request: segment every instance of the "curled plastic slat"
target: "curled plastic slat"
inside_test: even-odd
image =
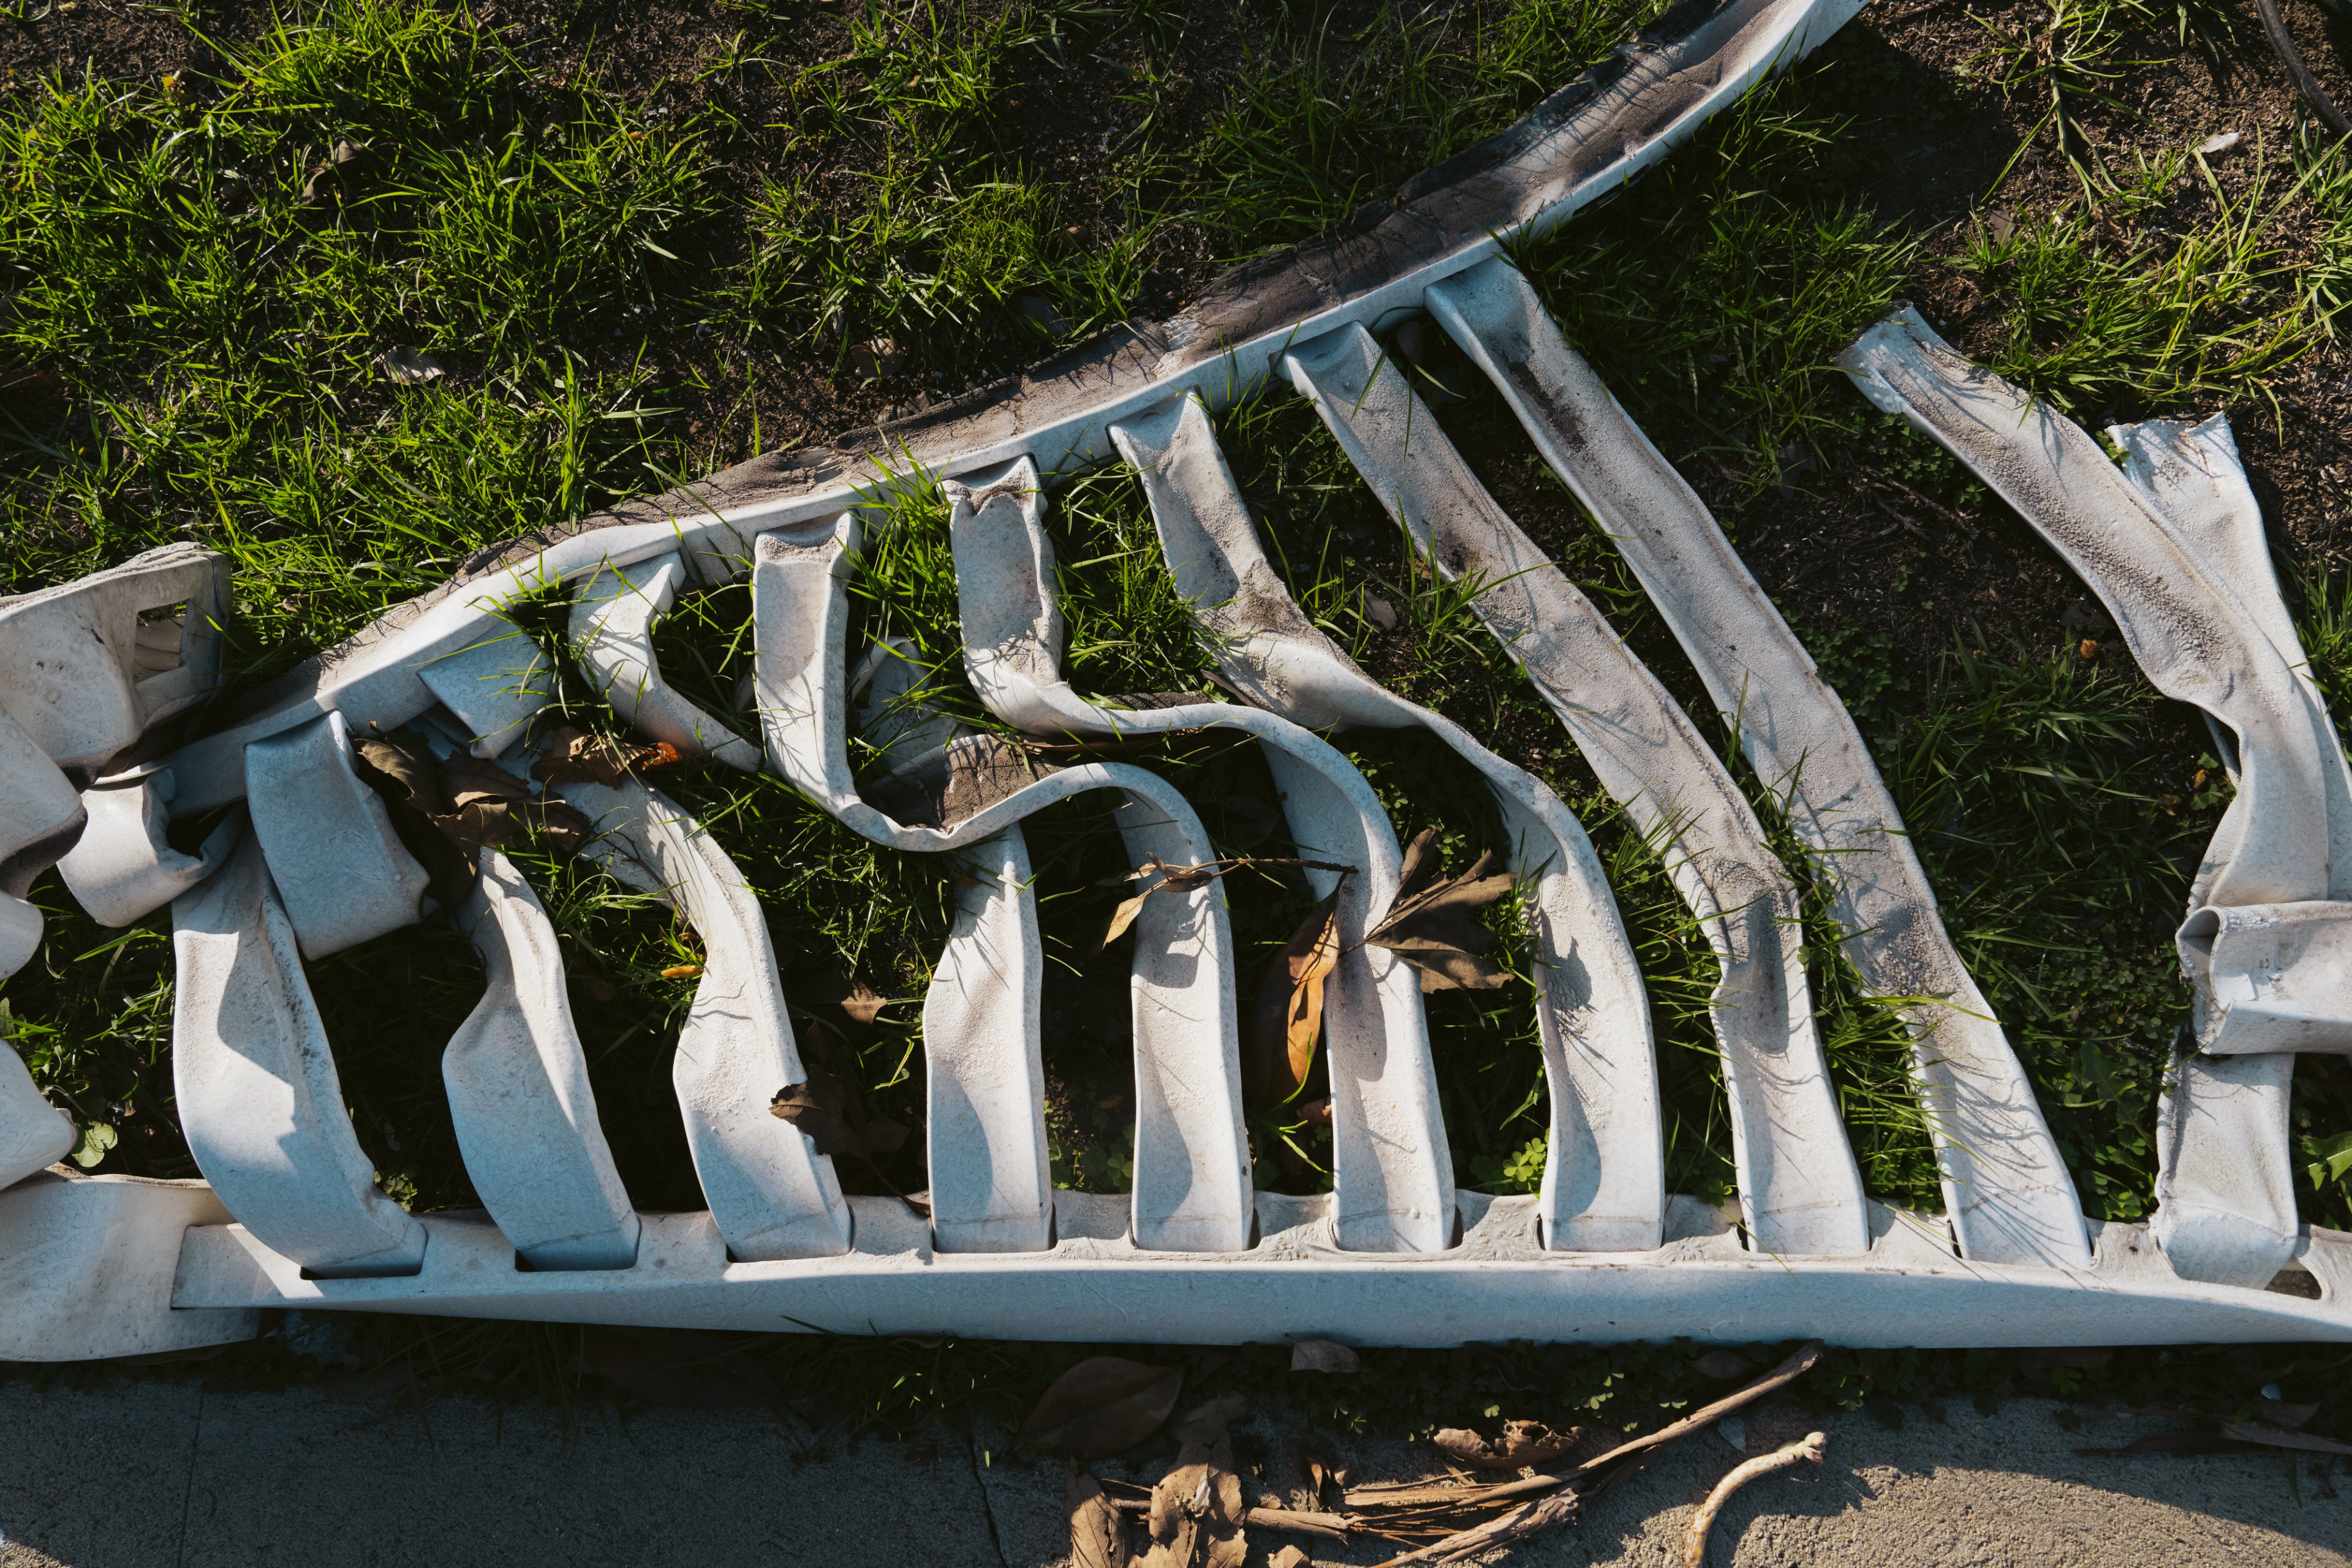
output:
[[[594,820],[600,835],[587,850],[623,883],[662,897],[683,915],[705,944],[703,973],[680,1032],[672,1074],[697,1174],[713,1218],[732,1254],[745,1261],[833,1256],[849,1249],[852,1221],[829,1155],[819,1155],[810,1138],[771,1113],[770,1104],[782,1089],[804,1080],[761,904],[722,847],[684,809],[632,779],[614,786],[570,781],[559,787],[563,798]]]
[[[1818,1255],[1864,1252],[1870,1240],[1859,1173],[1844,1134],[1815,1027],[1801,956],[1797,890],[1766,844],[1754,812],[1689,720],[1599,613],[1494,502],[1370,333],[1355,327],[1307,344],[1288,356],[1287,369],[1384,505],[1445,577],[1477,586],[1473,609],[1517,661],[1562,720],[1602,784],[1643,829],[1660,839],[1675,886],[1706,931],[1723,969],[1711,1009],[1721,1050],[1740,1199],[1754,1245],[1771,1253]]]
[[[58,872],[79,903],[100,925],[120,928],[136,923],[218,870],[238,841],[243,824],[235,814],[224,820],[193,857],[173,848],[166,839],[173,779],[168,766],[153,764],[101,780],[81,796],[89,820],[73,849],[58,862]]]
[[[1188,397],[1113,427],[1114,442],[1142,476],[1157,530],[1179,589],[1211,637],[1223,678],[1260,705],[1301,725],[1427,728],[1485,777],[1499,810],[1537,937],[1538,1017],[1551,1106],[1540,1209],[1544,1243],[1555,1250],[1643,1250],[1661,1245],[1665,1199],[1654,1041],[1639,967],[1591,843],[1573,814],[1543,783],[1489,751],[1459,726],[1378,685],[1306,618],[1260,547],[1253,520],[1217,445],[1206,408]]]
[[[425,687],[456,716],[467,731],[467,750],[478,758],[496,758],[523,737],[525,727],[555,696],[553,667],[534,639],[516,628],[507,627],[446,656],[425,664],[416,673]]]
[[[2352,892],[2332,851],[2331,800],[2343,800],[2345,758],[2323,708],[2231,585],[2204,559],[2197,525],[2176,526],[2160,485],[2134,483],[2073,421],[1951,350],[1908,306],[1868,330],[1837,361],[1868,399],[1937,440],[2011,504],[2099,595],[2144,674],[2162,693],[2201,707],[2230,731],[2240,789],[2192,884],[2192,905],[2178,943],[2195,993],[2197,1038],[2204,1052],[2175,1063],[2159,1112],[2158,1212],[2151,1227],[2177,1272],[2189,1279],[2260,1286],[2293,1255],[2298,1230],[2288,1126],[2290,1054],[2228,1055],[2237,999],[2216,989],[2214,940],[2237,912],[2346,899]],[[2257,1048],[2269,1043],[2259,1006],[2248,1020]],[[2240,586],[2259,592],[2268,575]]]
[[[2206,1050],[2220,1056],[2290,1051],[2352,1054],[2352,905],[2343,901],[2352,896],[2352,777],[2332,723],[2318,727],[2328,831],[2329,898],[2227,908],[2200,900],[2186,939],[2198,946],[2216,1006],[2227,1009],[2221,1027],[2206,1029]],[[2218,414],[2196,425],[2166,420],[2111,428],[2109,434],[2125,450],[2124,474],[2178,539],[2207,566],[2216,584],[2227,589],[2289,668],[2309,704],[2324,719],[2327,711],[2272,566],[2258,505],[2246,478],[2227,419]],[[2233,780],[2241,770],[2237,747],[2227,727],[2216,724],[2218,748]]]
[[[1495,382],[1543,455],[1628,562],[1683,648],[1766,786],[1788,799],[1791,826],[1817,853],[1849,955],[1867,988],[1895,1000],[1914,1032],[1914,1071],[1953,1229],[1965,1257],[2084,1267],[2091,1258],[2078,1196],[2014,1050],[1943,929],[1932,893],[1895,804],[1846,709],[1725,538],[1706,507],[1566,341],[1523,276],[1496,259],[1430,289],[1429,309]]]
[[[322,957],[417,922],[429,875],[399,841],[382,798],[357,776],[345,720],[331,712],[299,727],[254,742],[247,748],[247,768],[253,830],[305,956]]]
[[[1319,897],[1338,890],[1339,960],[1326,983],[1324,1020],[1331,1087],[1337,1235],[1342,1248],[1371,1251],[1436,1251],[1453,1245],[1455,1216],[1452,1166],[1429,1050],[1418,972],[1392,951],[1362,944],[1395,894],[1402,858],[1394,832],[1367,781],[1335,747],[1277,715],[1238,705],[1201,702],[1133,709],[1108,707],[1080,697],[1058,673],[1063,622],[1049,589],[1053,552],[1042,528],[1041,490],[1035,468],[1026,459],[964,482],[948,481],[966,658],[974,687],[996,716],[1035,735],[1115,736],[1233,727],[1260,741],[1300,855],[1359,868],[1356,877],[1308,867],[1306,880]]]
[[[422,1266],[425,1229],[375,1188],[373,1165],[354,1137],[332,1057],[289,920],[257,840],[247,839],[220,873],[181,896],[173,906],[176,970],[173,1057],[177,1114],[200,1170],[238,1221],[265,1244],[319,1276],[338,1278],[408,1273]]]
[[[669,611],[687,575],[682,559],[676,553],[627,567],[607,567],[590,577],[582,586],[571,616],[570,639],[590,684],[623,717],[649,737],[672,744],[683,756],[704,756],[748,773],[761,771],[761,748],[738,737],[669,686],[661,673],[651,643],[654,619]]]
[[[1233,1249],[1246,1245],[1252,1221],[1248,1153],[1241,1116],[1232,942],[1221,894],[1206,886],[1152,896],[1136,921],[1131,1001],[1137,1058],[1138,1122],[1131,1222],[1138,1245],[1167,1250]],[[1045,772],[977,812],[941,827],[904,825],[860,798],[847,766],[844,695],[845,580],[857,527],[845,513],[830,537],[809,545],[764,535],[755,548],[754,585],[759,705],[777,770],[855,831],[905,850],[936,852],[981,844],[1042,807],[1087,790],[1111,789],[1122,797],[1118,819],[1129,854],[1193,864],[1212,857],[1208,838],[1192,810],[1168,783],[1136,767],[1106,763]],[[962,910],[940,967],[962,983],[995,987],[1043,962],[1032,914],[1013,917],[1034,896],[1025,885],[1003,894]],[[926,1053],[939,1061],[959,1061],[972,1049],[956,1032],[970,1026],[1001,1030],[1022,1019],[1027,1053],[1037,1051],[1035,1006],[1015,1009],[1001,989],[953,1003],[935,987],[926,1009]],[[934,1124],[933,1203],[974,1212],[985,1205],[971,1193],[946,1190],[947,1166],[967,1171],[985,1163],[979,1155],[944,1159]],[[1022,1147],[1034,1110],[991,1100],[1003,1120],[974,1134],[988,1149]],[[979,901],[984,894],[966,886],[959,898]],[[971,946],[985,938],[991,957]],[[940,1245],[959,1245],[942,1228]],[[993,1061],[1010,1049],[990,1046]]]
[[[189,544],[174,544],[142,553],[119,566],[50,589],[0,601],[0,706],[21,725],[37,747],[59,766],[94,775],[157,724],[208,696],[217,684],[228,580],[226,557]]]
[[[452,1037],[443,1055],[443,1073],[461,1153],[477,1194],[521,1257],[535,1270],[625,1270],[635,1259],[640,1227],[601,1130],[583,1051],[571,1014],[557,936],[528,883],[504,855],[488,850],[482,853],[477,890],[459,917],[485,962],[488,984],[484,997]]]

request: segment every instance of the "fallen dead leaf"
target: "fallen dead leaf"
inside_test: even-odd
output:
[[[809,1082],[787,1085],[772,1096],[770,1112],[812,1139],[819,1155],[844,1156],[864,1153],[864,1145],[845,1117],[845,1100],[827,1076],[812,1071]]]
[[[1481,1469],[1516,1470],[1547,1464],[1570,1450],[1581,1437],[1580,1429],[1559,1434],[1540,1422],[1526,1420],[1507,1421],[1501,1439],[1491,1441],[1471,1429],[1440,1429],[1432,1438],[1433,1445],[1458,1461]]]
[[[1081,1361],[1054,1381],[1043,1395],[1014,1439],[1017,1447],[1080,1460],[1106,1458],[1130,1450],[1158,1431],[1171,1413],[1185,1379],[1182,1369],[1139,1363],[1117,1357],[1098,1356]]]
[[[1244,1568],[1248,1554],[1244,1528],[1248,1511],[1238,1476],[1220,1462],[1207,1446],[1188,1442],[1180,1450],[1177,1463],[1153,1489],[1148,1520],[1152,1544],[1142,1562],[1144,1568]]]
[[[1066,1484],[1066,1512],[1071,1534],[1073,1568],[1128,1568],[1132,1557],[1126,1528],[1116,1507],[1105,1497],[1098,1482],[1074,1461],[1069,1461]]]
[[[1477,918],[1478,912],[1500,901],[1517,882],[1491,852],[1485,852],[1463,876],[1444,880],[1436,829],[1425,829],[1413,839],[1405,855],[1398,893],[1381,924],[1364,937],[1365,944],[1394,950],[1420,971],[1423,991],[1449,988],[1494,989],[1508,984],[1511,975],[1486,956],[1496,938]]]
[[[1327,1502],[1329,1490],[1335,1488],[1343,1495],[1351,1479],[1351,1468],[1339,1457],[1324,1433],[1310,1430],[1297,1439],[1297,1453],[1300,1468],[1307,1476],[1318,1503]]]
[[[614,788],[625,777],[677,763],[681,755],[668,743],[633,744],[612,737],[590,735],[570,726],[554,731],[542,756],[532,765],[531,777],[550,785],[583,781]]]
[[[2219,1429],[2221,1436],[2233,1441],[2256,1444],[2268,1447],[2335,1455],[2352,1455],[2352,1445],[2318,1436],[2257,1422],[2225,1423]]]
[[[2229,152],[2237,147],[2243,140],[2242,132],[2232,130],[2211,135],[2202,141],[2195,147],[2194,152],[2209,157]]]
[[[1290,1542],[1278,1548],[1267,1556],[1267,1568],[1311,1568],[1311,1561],[1305,1550]]]
[[[1307,1371],[1332,1374],[1354,1374],[1361,1371],[1361,1363],[1358,1353],[1349,1346],[1327,1340],[1308,1339],[1294,1343],[1290,1370],[1295,1372]]]
[[[594,835],[593,824],[584,815],[561,800],[533,796],[529,784],[494,765],[464,756],[439,763],[425,746],[393,737],[357,737],[353,747],[362,776],[386,801],[399,828],[403,815],[431,831],[402,831],[403,841],[425,863],[436,899],[453,909],[469,896],[482,851],[503,849],[521,841],[529,831],[564,852],[575,852]]]
[[[818,1009],[837,1008],[842,1015],[861,1028],[871,1028],[889,1000],[864,981],[852,981],[822,961],[795,964],[783,977],[787,996],[805,1016],[819,1017]]]
[[[1364,616],[1381,631],[1390,632],[1396,630],[1400,623],[1400,618],[1392,604],[1382,597],[1367,591],[1361,596]]]
[[[1153,853],[1133,871],[1095,883],[1106,887],[1148,883],[1140,892],[1123,900],[1116,907],[1089,951],[1098,955],[1129,929],[1150,896],[1163,891],[1189,891],[1216,881],[1234,870],[1248,867],[1302,867],[1352,874],[1354,868],[1338,863],[1286,857],[1241,857],[1183,864],[1168,862]]]
[[[1250,1414],[1251,1403],[1245,1395],[1235,1392],[1204,1402],[1187,1412],[1170,1426],[1169,1432],[1179,1443],[1196,1443],[1212,1446],[1227,1436],[1229,1427]]]
[[[1130,927],[1149,897],[1160,884],[1156,884],[1143,893],[1132,895],[1123,900],[1116,906],[1102,934],[1093,946],[1093,952],[1099,953],[1106,949]]]
[[[1752,1374],[1752,1364],[1731,1350],[1718,1348],[1708,1352],[1693,1364],[1694,1369],[1702,1375],[1716,1381],[1731,1381]]]
[[[1307,1084],[1321,1031],[1324,984],[1340,955],[1338,930],[1339,887],[1335,889],[1300,925],[1269,965],[1258,990],[1254,1012],[1250,1074],[1261,1104],[1269,1106],[1289,1101]]]

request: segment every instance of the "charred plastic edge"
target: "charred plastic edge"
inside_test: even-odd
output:
[[[1526,237],[1540,235],[1647,169],[1718,110],[1832,37],[1867,0],[1688,0],[1663,16],[1644,38],[1553,94],[1517,124],[1405,183],[1389,216],[1367,229],[1236,266],[1171,320],[1122,325],[1038,368],[914,416],[845,434],[831,446],[761,455],[659,497],[640,499],[477,551],[440,587],[394,607],[348,640],[216,708],[207,730],[252,718],[315,690],[323,674],[466,586],[583,534],[629,525],[663,524],[708,534],[715,524],[742,538],[869,502],[910,473],[946,476],[1028,455],[1051,475],[1076,471],[1110,457],[1109,424],[1176,394],[1198,394],[1214,410],[1249,394],[1279,371],[1280,356],[1294,343],[1358,321],[1378,329],[1421,308],[1423,290]],[[690,549],[688,561],[706,578],[713,568]]]

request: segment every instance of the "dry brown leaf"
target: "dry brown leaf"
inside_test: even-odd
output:
[[[1107,948],[1129,928],[1149,897],[1161,883],[1122,900],[1114,910],[1104,931],[1094,946],[1093,951],[1099,953]]]
[[[1300,1468],[1306,1474],[1318,1503],[1328,1500],[1327,1492],[1335,1487],[1343,1496],[1351,1479],[1351,1468],[1339,1455],[1324,1433],[1309,1430],[1297,1440],[1297,1450]]]
[[[1169,1432],[1179,1443],[1197,1443],[1213,1446],[1226,1437],[1230,1427],[1246,1417],[1251,1408],[1251,1402],[1245,1395],[1235,1392],[1222,1396],[1195,1406],[1171,1425]]]
[[[1220,1462],[1208,1446],[1188,1442],[1180,1449],[1177,1463],[1153,1489],[1148,1520],[1152,1544],[1143,1561],[1144,1568],[1244,1568],[1247,1553],[1244,1527],[1248,1512],[1239,1478]]]
[[[1730,1350],[1718,1348],[1708,1352],[1693,1364],[1694,1369],[1702,1375],[1716,1381],[1730,1381],[1751,1375],[1752,1364]]]
[[[1581,1434],[1578,1429],[1563,1435],[1537,1421],[1515,1420],[1506,1423],[1502,1438],[1492,1442],[1473,1430],[1449,1428],[1437,1431],[1431,1440],[1437,1448],[1460,1462],[1483,1469],[1517,1470],[1546,1464],[1572,1449]]]
[[[491,762],[461,754],[438,764],[441,792],[452,806],[460,808],[473,800],[527,800],[535,798],[530,785]]]
[[[830,1019],[821,1009],[835,1008],[853,1023],[867,1029],[874,1025],[889,1000],[864,981],[852,981],[821,960],[797,963],[783,976],[787,998],[806,1017]]]
[[[1327,1340],[1308,1339],[1294,1343],[1290,1370],[1337,1374],[1354,1374],[1361,1371],[1361,1361],[1356,1351],[1346,1345]]]
[[[1311,1568],[1311,1559],[1304,1550],[1294,1543],[1282,1545],[1267,1556],[1267,1568]]]
[[[1395,951],[1418,968],[1424,991],[1446,988],[1491,989],[1508,984],[1511,975],[1486,956],[1496,939],[1477,917],[1479,912],[1501,900],[1517,882],[1513,873],[1499,870],[1500,862],[1488,851],[1460,878],[1442,880],[1435,829],[1425,829],[1408,845],[1396,897],[1386,917],[1363,941]]]
[[[1289,1101],[1304,1087],[1312,1066],[1321,1030],[1324,983],[1340,956],[1338,930],[1338,887],[1298,928],[1268,967],[1258,990],[1254,1014],[1251,1063],[1253,1085],[1262,1104],[1269,1106]]]
[[[1117,1508],[1105,1497],[1098,1482],[1074,1461],[1069,1462],[1066,1485],[1066,1513],[1071,1532],[1073,1568],[1129,1568],[1131,1554],[1127,1531]]]
[[[2236,1423],[2223,1422],[2219,1428],[2221,1436],[2233,1441],[2282,1448],[2335,1455],[2352,1455],[2352,1445],[2308,1433],[2292,1430],[2258,1422]]]
[[[576,852],[594,834],[593,823],[583,814],[561,800],[534,797],[528,783],[493,764],[463,755],[439,763],[425,747],[393,737],[365,737],[353,743],[362,774],[394,810],[396,828],[402,816],[431,827],[431,834],[403,828],[403,841],[426,863],[436,898],[454,908],[469,894],[482,850],[508,848],[521,841],[525,829],[544,837],[551,845],[567,852]]]
[[[845,1117],[845,1099],[825,1075],[813,1071],[809,1082],[786,1085],[771,1100],[771,1113],[812,1139],[819,1155],[840,1156],[864,1153],[864,1145]]]
[[[1159,1430],[1171,1412],[1183,1385],[1183,1369],[1144,1364],[1116,1357],[1098,1356],[1081,1361],[1061,1375],[1045,1390],[1014,1440],[1017,1447],[1080,1460],[1106,1458],[1131,1449]]]
[[[419,813],[429,816],[446,813],[451,807],[439,784],[439,769],[429,754],[420,747],[380,737],[355,737],[352,747],[362,762],[395,786],[402,800]]]
[[[640,745],[593,735],[565,726],[554,731],[542,756],[532,765],[531,777],[552,786],[579,781],[614,787],[625,777],[677,763],[681,758],[676,747],[665,742]]]

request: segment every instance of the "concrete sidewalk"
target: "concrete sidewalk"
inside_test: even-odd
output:
[[[1037,1568],[1066,1561],[1061,1466],[1001,1451],[1002,1434],[810,1451],[806,1434],[766,1412],[659,1410],[566,1423],[558,1413],[441,1399],[422,1409],[341,1400],[312,1387],[268,1393],[207,1391],[199,1379],[123,1379],[91,1390],[0,1385],[0,1568],[189,1568],[531,1565],[806,1563],[842,1568]],[[2352,1564],[2352,1477],[2330,1490],[2306,1459],[2298,1503],[2282,1459],[2265,1456],[2081,1458],[2076,1446],[2120,1446],[2162,1424],[2116,1417],[2063,1430],[2052,1404],[2021,1400],[1990,1419],[1957,1405],[1943,1426],[1913,1412],[1901,1431],[1858,1415],[1829,1419],[1829,1465],[1753,1483],[1717,1522],[1709,1564],[1868,1565],[2260,1565]],[[1738,1457],[1720,1437],[1698,1436],[1596,1504],[1588,1517],[1507,1558],[1513,1564],[1674,1564],[1691,1507]],[[1261,1416],[1236,1432],[1253,1494],[1290,1485],[1287,1437]],[[1361,1479],[1425,1475],[1436,1469],[1426,1445],[1343,1443]],[[1748,1452],[1761,1452],[1809,1428],[1801,1411],[1767,1406],[1748,1416]],[[1374,1563],[1394,1550],[1368,1542],[1316,1563]]]

